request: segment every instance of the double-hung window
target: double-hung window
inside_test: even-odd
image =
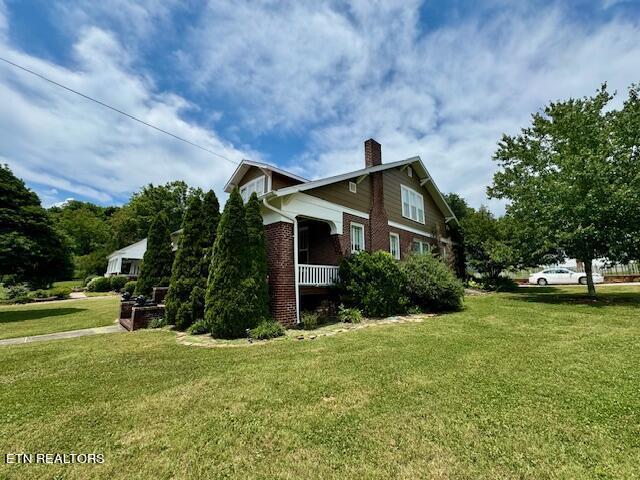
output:
[[[246,203],[254,192],[259,196],[265,193],[265,176],[260,176],[248,182],[240,187],[240,193],[243,200]]]
[[[365,243],[364,226],[360,224],[355,223],[351,223],[350,229],[351,245],[351,252],[354,253],[365,250]]]
[[[419,253],[429,253],[431,249],[431,248],[428,242],[422,240],[414,239],[412,246],[413,251]]]
[[[400,260],[401,256],[400,251],[400,244],[399,235],[396,233],[390,233],[390,238],[389,236],[390,244],[390,252],[394,259],[399,260]]]
[[[402,215],[404,217],[423,224],[425,223],[424,204],[424,200],[422,195],[414,190],[403,185],[401,185]]]

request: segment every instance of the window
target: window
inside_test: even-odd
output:
[[[425,223],[424,212],[424,203],[423,196],[417,192],[403,185],[401,187],[402,213],[403,217],[408,218],[412,220],[423,224]]]
[[[355,223],[351,223],[350,233],[351,239],[351,252],[353,253],[365,250],[364,235],[364,226],[360,224]]]
[[[298,247],[298,262],[304,264],[309,264],[309,226],[299,226]]]
[[[407,168],[407,173],[408,177],[412,178],[413,174],[412,168],[410,166],[408,167]]]
[[[357,193],[357,185],[355,182],[349,181],[349,191],[352,193]]]
[[[413,251],[419,253],[428,253],[431,251],[431,247],[429,243],[425,241],[416,239],[414,239],[412,246]]]
[[[399,235],[395,233],[390,233],[390,252],[394,259],[399,260],[401,256],[400,251],[400,244]]]
[[[248,182],[240,187],[240,193],[242,198],[245,203],[249,200],[251,194],[255,192],[259,196],[265,193],[265,176],[261,176]]]

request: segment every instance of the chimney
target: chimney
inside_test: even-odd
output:
[[[364,144],[365,150],[365,166],[368,167],[379,165],[382,163],[381,154],[381,146],[378,142],[371,138],[366,140]]]

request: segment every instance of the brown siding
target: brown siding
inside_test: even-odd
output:
[[[350,193],[348,185],[349,180],[346,180],[332,184],[308,190],[303,193],[305,193],[325,200],[334,203],[366,213],[369,213],[370,209],[371,185],[371,179],[367,176],[361,183],[357,185],[357,193]],[[356,181],[355,177],[352,181]]]
[[[299,184],[303,182],[301,182],[292,178],[282,175],[276,172],[272,172],[272,190],[276,190],[290,186]]]
[[[440,211],[426,188],[422,187],[414,170],[413,178],[407,175],[406,170],[402,171],[398,168],[384,171],[384,185],[385,207],[389,221],[391,221],[431,233],[435,233],[438,224],[440,227],[440,231],[444,234],[444,217]],[[425,218],[425,225],[402,216],[401,185],[404,185],[422,194],[424,198]]]
[[[244,176],[241,179],[238,183],[239,187],[245,184],[254,179],[264,175],[264,173],[259,168],[252,166],[251,166]]]

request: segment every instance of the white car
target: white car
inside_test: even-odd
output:
[[[529,278],[529,284],[536,284],[542,286],[554,284],[576,284],[587,285],[587,277],[585,272],[576,272],[566,268],[555,267],[553,268],[549,268],[537,273],[531,274]],[[601,274],[593,273],[593,283],[604,283],[604,278]]]

